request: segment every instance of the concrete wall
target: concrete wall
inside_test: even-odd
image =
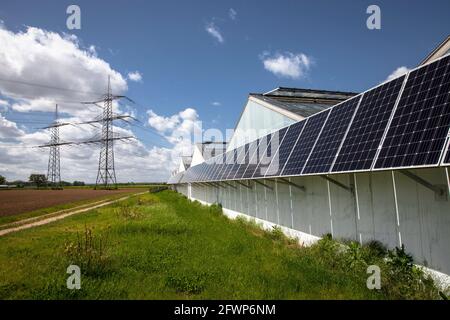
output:
[[[207,203],[220,203],[225,210],[239,213],[317,237],[330,233],[336,238],[357,240],[363,243],[372,240],[377,240],[392,248],[404,244],[406,248],[415,258],[416,262],[450,275],[450,203],[448,195],[439,197],[433,191],[398,171],[393,174],[389,171],[365,173],[330,175],[332,179],[353,189],[348,190],[321,177],[315,176],[297,177],[288,179],[296,185],[304,187],[302,189],[278,180],[261,180],[266,186],[250,181],[242,181],[251,187],[250,189],[236,182],[229,182],[232,186],[222,184],[220,188],[203,185],[192,185],[192,197]],[[448,194],[449,187],[444,168],[439,168],[411,170],[411,172],[434,185],[442,185]],[[179,192],[188,195],[188,187],[176,186]]]

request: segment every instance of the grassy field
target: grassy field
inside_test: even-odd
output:
[[[265,232],[255,225],[239,219],[234,221],[228,220],[217,206],[209,207],[189,202],[186,198],[171,191],[164,191],[156,194],[147,194],[84,214],[77,215],[52,224],[11,234],[0,238],[0,299],[284,299],[379,299],[402,298],[434,298],[438,297],[433,285],[399,259],[391,259],[398,265],[386,263],[381,253],[382,249],[376,246],[359,247],[353,244],[344,252],[341,245],[327,239],[310,248],[301,248],[293,241],[285,238],[277,228],[272,232]],[[383,273],[383,290],[368,290],[366,286],[366,263],[379,263]],[[66,268],[71,264],[79,265],[82,271],[81,290],[67,290],[66,285]],[[400,279],[399,274],[407,270],[408,279]]]

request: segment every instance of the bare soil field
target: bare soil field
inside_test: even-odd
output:
[[[138,191],[138,189],[101,190],[83,189],[66,189],[64,190],[4,190],[0,191],[0,216],[9,216],[28,212],[63,204],[80,201],[100,198],[109,195],[132,193]]]

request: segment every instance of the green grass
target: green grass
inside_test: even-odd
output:
[[[366,249],[361,249],[361,255],[343,254],[331,240],[325,240],[310,248],[301,248],[293,241],[284,237],[279,231],[265,232],[253,223],[246,222],[241,219],[229,221],[217,206],[205,207],[196,202],[192,203],[182,196],[171,191],[164,191],[159,193],[142,195],[86,214],[80,214],[52,224],[11,234],[0,238],[0,299],[379,299],[398,298],[397,291],[391,290],[372,291],[367,289],[365,269],[361,266]],[[82,268],[81,290],[67,290],[66,285],[66,268],[71,264],[77,264]],[[406,291],[405,297],[422,298],[428,296],[418,294],[419,289],[400,287]],[[359,256],[349,262],[345,258]],[[395,280],[389,279],[391,288]]]

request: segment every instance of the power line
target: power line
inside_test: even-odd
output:
[[[56,86],[46,85],[35,83],[20,80],[16,80],[0,78],[0,81],[5,82],[13,83],[23,85],[37,87],[51,89],[64,91],[71,92],[79,93],[92,94],[101,95],[101,93],[90,91],[80,90],[68,88],[58,87]]]

